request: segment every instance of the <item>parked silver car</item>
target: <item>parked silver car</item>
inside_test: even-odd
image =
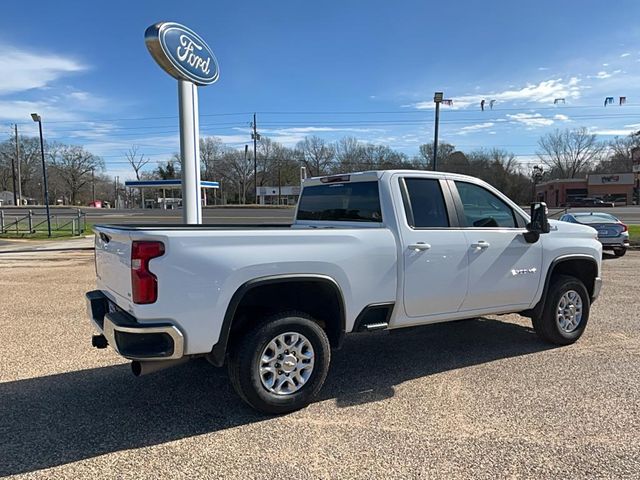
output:
[[[577,212],[564,214],[560,219],[562,221],[581,224],[589,226],[595,229],[598,233],[598,239],[602,244],[604,249],[612,250],[618,258],[624,255],[629,245],[629,236],[628,227],[617,218],[611,214],[599,212]]]

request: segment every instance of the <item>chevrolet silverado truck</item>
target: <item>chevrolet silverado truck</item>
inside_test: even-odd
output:
[[[417,326],[497,314],[517,313],[532,319],[533,327],[542,339],[561,346],[576,342],[586,329],[591,304],[600,292],[602,248],[592,227],[548,220],[545,203],[532,203],[530,215],[492,186],[473,177],[438,172],[388,170],[305,179],[292,225],[102,225],[95,228],[95,263],[98,289],[87,293],[88,314],[98,332],[92,339],[94,347],[112,346],[121,356],[131,360],[134,374],[141,375],[166,368],[194,357],[205,357],[215,366],[227,365],[231,382],[241,398],[260,411],[278,414],[303,408],[318,395],[328,372],[332,348],[339,348],[346,334]]]

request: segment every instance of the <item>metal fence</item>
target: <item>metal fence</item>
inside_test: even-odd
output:
[[[39,232],[48,232],[47,216],[45,211],[41,212],[30,210],[25,214],[17,215],[0,209],[0,234],[35,234]],[[57,214],[50,215],[52,233],[65,233],[69,232],[73,235],[80,235],[86,231],[86,214],[79,209],[76,211],[71,211],[67,213]]]

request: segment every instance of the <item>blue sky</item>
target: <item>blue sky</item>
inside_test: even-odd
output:
[[[431,141],[433,129],[433,91],[442,90],[454,102],[452,107],[442,106],[440,139],[464,149],[500,147],[513,151],[524,164],[533,163],[538,136],[556,128],[587,127],[605,140],[640,128],[640,2],[550,1],[525,2],[503,1],[484,2],[368,1],[303,2],[299,1],[188,2],[108,1],[12,2],[4,5],[0,25],[0,138],[7,138],[14,121],[25,134],[36,133],[28,114],[33,110],[42,114],[46,138],[84,145],[105,160],[108,173],[130,176],[123,154],[134,143],[155,162],[163,160],[179,149],[176,82],[157,66],[146,50],[142,36],[147,26],[162,19],[183,23],[199,33],[216,53],[220,66],[220,81],[200,90],[201,135],[217,135],[234,147],[248,143],[251,113],[257,111],[259,131],[290,146],[309,133],[333,140],[346,135],[391,146],[413,156],[421,143]],[[496,100],[493,110],[480,111],[479,100]],[[615,105],[603,107],[606,96],[615,97]],[[627,105],[617,106],[619,96],[627,96]],[[565,98],[566,104],[553,105],[554,98]]]

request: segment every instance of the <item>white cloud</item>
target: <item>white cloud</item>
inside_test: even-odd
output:
[[[493,122],[484,122],[486,123],[482,123],[463,127],[462,128],[458,130],[457,134],[460,135],[464,135],[485,129],[487,129],[492,127],[496,124]]]
[[[526,86],[509,90],[488,93],[481,95],[466,95],[458,97],[453,96],[453,108],[465,108],[469,106],[474,105],[479,108],[481,100],[485,100],[487,105],[492,98],[499,102],[522,102],[551,103],[556,98],[576,99],[580,97],[582,88],[578,77],[572,77],[566,81],[561,78],[542,81],[537,84],[527,84]],[[417,109],[431,109],[434,105],[432,100],[429,100],[409,105]]]
[[[63,106],[58,107],[49,102],[41,101],[11,100],[0,100],[0,120],[17,121],[31,121],[30,114],[35,112],[40,114],[44,120],[66,121],[78,119],[76,115]]]
[[[625,136],[635,132],[637,129],[590,129],[591,133],[598,135],[607,136]]]
[[[516,114],[507,114],[507,117],[514,121],[521,123],[529,127],[535,127],[548,126],[554,124],[554,120],[544,117],[538,113],[533,114],[529,113],[520,113]]]
[[[569,117],[567,115],[561,114],[557,114],[553,116],[554,120],[563,121],[569,121]]]
[[[618,74],[623,70],[618,69],[611,72],[604,71],[600,71],[595,75],[591,75],[586,78],[589,78],[606,79]]]
[[[88,67],[70,58],[51,54],[30,52],[5,45],[0,45],[1,54],[0,59],[0,94],[7,94],[45,87],[61,77],[68,74],[84,70]]]
[[[546,71],[550,69],[547,67],[538,67],[538,70],[541,71]]]
[[[621,53],[620,58],[624,58],[630,56],[631,54],[627,52],[622,54]]]

